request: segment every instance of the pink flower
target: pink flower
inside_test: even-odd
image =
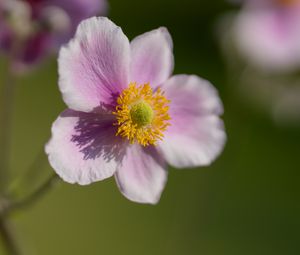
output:
[[[246,0],[243,10],[238,15],[234,23],[234,39],[241,54],[253,65],[264,70],[271,71],[294,71],[300,68],[300,0]]]
[[[110,177],[114,175],[121,192],[130,200],[143,203],[157,203],[167,180],[166,164],[181,168],[209,165],[221,152],[226,138],[222,121],[219,117],[223,110],[222,105],[217,92],[209,82],[194,75],[176,75],[171,77],[173,66],[172,40],[166,28],[159,28],[137,37],[130,43],[120,28],[108,19],[101,17],[88,19],[80,24],[73,40],[60,51],[58,62],[59,66],[59,86],[65,102],[69,108],[62,113],[52,126],[52,137],[46,146],[50,164],[61,178],[67,182],[84,185]]]
[[[69,40],[74,33],[80,21],[95,15],[101,14],[105,14],[107,4],[106,0],[0,0],[0,50],[13,56],[15,66],[21,69],[25,68],[40,61],[44,57],[57,50],[61,45]]]

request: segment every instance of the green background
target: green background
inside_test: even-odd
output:
[[[13,215],[12,219],[19,245],[24,249],[24,255],[109,254],[151,255],[155,254],[190,255],[293,255],[300,254],[300,206],[299,199],[300,191],[299,182],[300,158],[299,154],[300,134],[297,128],[278,128],[267,114],[254,110],[240,99],[228,80],[215,33],[216,20],[232,7],[222,1],[211,1],[189,0],[181,1],[161,0],[143,1],[131,0],[125,1],[111,0],[109,17],[122,28],[125,34],[131,39],[135,36],[163,25],[169,29],[174,41],[175,67],[174,73],[196,74],[209,80],[218,88],[225,107],[224,119],[228,136],[228,141],[223,153],[211,166],[188,170],[170,169],[168,182],[158,205],[144,205],[131,202],[122,196],[117,187],[113,178],[87,186],[80,186],[61,183],[33,206]],[[13,177],[22,174],[32,163],[50,136],[50,126],[57,116],[65,107],[57,86],[57,69],[55,57],[26,77],[19,79],[13,118],[11,159]],[[46,161],[39,171],[46,176],[53,171]]]

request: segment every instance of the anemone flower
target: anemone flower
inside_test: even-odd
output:
[[[300,0],[248,0],[243,2],[244,7],[234,21],[234,36],[237,47],[242,55],[253,65],[265,71],[284,72],[290,72],[299,69],[300,65]]]
[[[68,107],[57,119],[52,126],[52,137],[46,146],[49,162],[59,176],[66,182],[85,185],[110,177],[114,175],[120,191],[130,200],[142,203],[157,203],[167,180],[166,163],[179,168],[194,167],[208,165],[220,154],[226,138],[222,121],[219,117],[223,110],[222,105],[217,92],[209,82],[194,75],[176,75],[171,77],[173,66],[172,39],[166,28],[162,27],[139,36],[130,43],[120,28],[108,19],[103,17],[84,20],[79,26],[73,39],[61,49],[58,60],[59,68],[59,85],[64,100]]]
[[[0,5],[0,47],[4,52],[8,52],[13,59],[15,66],[21,69],[36,63],[45,56],[53,51],[57,51],[60,45],[68,41],[73,35],[80,21],[97,14],[105,14],[106,10],[106,0],[14,0],[1,0]]]

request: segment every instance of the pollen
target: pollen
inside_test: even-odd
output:
[[[144,146],[152,145],[156,145],[158,140],[163,140],[164,132],[170,124],[169,122],[170,118],[168,111],[169,111],[169,99],[168,101],[159,87],[156,91],[153,91],[151,87],[148,83],[139,86],[135,83],[130,83],[128,87],[120,95],[117,100],[117,105],[113,113],[116,117],[116,124],[118,128],[116,136],[120,136],[130,141],[130,143],[138,143]]]

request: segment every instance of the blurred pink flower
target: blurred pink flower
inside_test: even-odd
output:
[[[265,71],[294,71],[300,68],[300,0],[249,0],[244,2],[244,8],[237,16],[234,22],[234,38],[239,51],[249,62]]]
[[[106,10],[106,0],[1,0],[0,5],[0,49],[4,52],[8,53],[13,57],[15,66],[22,68],[35,63],[53,51],[57,51],[60,45],[68,41],[75,31],[80,21],[89,17],[99,14],[105,14]]]
[[[61,178],[67,182],[84,185],[110,177],[114,175],[121,192],[130,200],[143,203],[157,203],[167,179],[166,163],[181,168],[209,165],[220,153],[226,140],[223,123],[219,116],[224,111],[217,92],[209,82],[194,75],[176,75],[171,77],[173,65],[172,39],[166,28],[159,28],[137,37],[130,43],[120,28],[108,19],[101,17],[88,19],[80,24],[74,38],[60,52],[58,61],[59,67],[59,86],[65,102],[69,108],[62,113],[52,126],[52,137],[46,146],[50,164]]]

